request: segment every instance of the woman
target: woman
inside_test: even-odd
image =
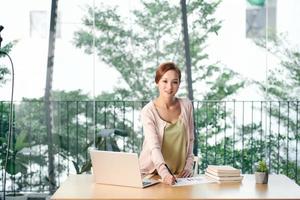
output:
[[[159,96],[144,106],[141,113],[144,135],[143,149],[140,155],[140,162],[141,172],[144,174],[150,174],[157,173],[162,177],[163,182],[171,185],[175,183],[175,178],[168,170],[168,168],[179,177],[188,177],[192,176],[193,160],[193,148],[194,136],[193,107],[191,102],[187,99],[182,99],[175,96],[179,88],[181,77],[181,71],[173,62],[167,62],[161,64],[156,71],[155,81],[159,91]]]

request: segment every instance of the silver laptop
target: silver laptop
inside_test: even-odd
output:
[[[144,188],[155,184],[160,182],[152,179],[143,179],[140,172],[138,157],[137,153],[114,152],[108,151],[102,151],[94,149],[89,149],[90,154],[92,162],[92,172],[95,178],[96,183],[124,186]]]

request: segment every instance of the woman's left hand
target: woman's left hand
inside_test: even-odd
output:
[[[192,175],[192,171],[187,169],[184,169],[178,176],[178,178],[182,178],[191,177]]]

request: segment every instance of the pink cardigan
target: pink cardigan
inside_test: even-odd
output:
[[[164,167],[165,162],[161,151],[162,141],[165,127],[167,122],[161,119],[156,109],[153,100],[146,105],[144,107],[141,112],[141,117],[143,126],[144,136],[143,148],[140,154],[139,160],[140,164],[141,173],[146,174],[152,173],[156,170],[160,176],[164,179],[165,176],[169,174],[169,173],[165,166]],[[178,98],[181,108],[181,114],[183,122],[186,128],[187,139],[187,150],[186,163],[184,169],[192,170],[193,166],[193,158],[194,130],[193,111],[193,107],[191,101],[187,99],[182,99]]]

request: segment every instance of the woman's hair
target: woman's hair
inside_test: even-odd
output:
[[[158,83],[161,78],[166,72],[170,70],[175,70],[173,71],[177,72],[179,79],[179,83],[181,80],[181,72],[179,68],[177,67],[175,63],[171,62],[167,62],[160,64],[158,68],[156,70],[155,83]]]

